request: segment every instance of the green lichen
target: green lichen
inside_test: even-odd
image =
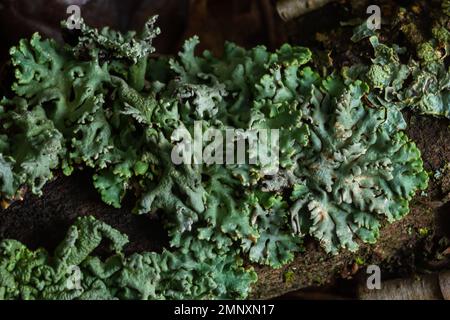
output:
[[[128,237],[92,217],[84,217],[78,219],[68,232],[65,238],[52,255],[41,248],[33,252],[15,240],[3,240],[0,244],[0,299],[42,299],[61,300],[74,299],[87,300],[138,299],[142,300],[153,299],[174,299],[243,298],[247,296],[249,287],[256,279],[256,275],[252,270],[241,267],[235,253],[231,251],[226,255],[219,255],[211,244],[191,238],[187,239],[183,247],[174,252],[164,251],[160,254],[154,253],[135,253],[127,258],[121,251],[128,242]],[[104,260],[91,255],[104,239],[110,240],[112,255]]]
[[[415,49],[414,54],[408,56],[405,48],[401,48],[394,44],[390,45],[379,42],[378,33],[362,37],[358,37],[364,24],[354,30],[354,41],[359,41],[368,38],[374,49],[374,55],[371,65],[355,65],[345,72],[345,76],[354,79],[364,79],[373,89],[369,98],[374,105],[393,106],[400,109],[409,108],[422,114],[450,118],[450,67],[447,60],[450,53],[450,18],[445,14],[448,9],[448,1],[443,1],[443,11],[432,16],[431,26],[427,37],[427,32],[419,27],[414,15],[404,8],[400,8],[396,18],[393,23],[392,28],[401,30],[405,37]]]
[[[2,179],[2,183],[0,189],[2,197],[7,199],[11,199],[17,196],[20,187],[27,187],[34,193],[40,195],[42,187],[53,177],[52,169],[57,169],[60,159],[66,151],[62,139],[62,135],[55,127],[53,122],[48,119],[43,108],[39,106],[30,111],[28,107],[27,101],[21,98],[16,98],[12,100],[3,99],[0,109],[0,148]]]
[[[116,59],[126,59],[130,60],[136,64],[143,59],[146,59],[149,55],[155,51],[152,42],[155,37],[160,34],[160,29],[154,26],[157,20],[157,16],[153,16],[146,22],[142,31],[138,35],[133,30],[124,34],[106,27],[100,31],[87,25],[81,17],[79,23],[80,25],[78,43],[73,49],[76,56],[82,57],[93,53]],[[63,22],[61,26],[66,27],[66,23]]]
[[[15,241],[5,241],[0,259],[3,298],[154,299],[245,298],[256,275],[242,266],[242,258],[279,269],[302,251],[302,238],[308,234],[318,239],[327,252],[337,253],[344,248],[355,251],[359,240],[369,243],[376,242],[383,219],[391,223],[409,213],[409,202],[417,191],[426,188],[429,176],[424,172],[420,152],[405,134],[405,120],[390,96],[376,101],[377,94],[389,87],[401,90],[408,75],[418,73],[416,86],[432,77],[441,78],[442,67],[412,69],[399,63],[402,50],[380,44],[374,35],[370,39],[376,53],[373,67],[359,68],[367,73],[348,72],[368,82],[332,74],[322,75],[313,68],[314,57],[309,49],[286,44],[272,53],[262,46],[247,50],[230,43],[226,44],[223,56],[217,58],[207,51],[199,56],[194,53],[199,40],[194,37],[186,42],[179,56],[171,59],[150,57],[153,37],[158,33],[152,17],[140,35],[129,33],[125,35],[106,29],[99,31],[83,24],[76,45],[61,45],[36,35],[10,50],[16,80],[11,88],[16,97],[2,100],[0,111],[0,189],[5,200],[15,199],[24,186],[38,195],[56,168],[67,174],[86,166],[94,170],[93,183],[105,203],[119,208],[126,193],[133,192],[137,199],[134,211],[139,214],[161,214],[172,245],[161,253],[137,253],[127,258],[121,253],[127,238],[110,227],[91,218],[80,219],[70,231],[66,239],[52,257],[43,250],[31,251]],[[181,138],[176,134],[181,127],[192,135],[197,125],[202,129],[279,130],[279,161],[225,165],[210,163],[173,163],[171,154]],[[91,254],[104,236],[112,241],[114,255],[103,262]],[[66,289],[73,265],[82,272],[81,289]],[[246,158],[255,158],[255,149],[246,150]],[[430,99],[421,97],[417,105],[423,107]],[[439,96],[444,107],[446,95]],[[439,82],[435,86],[448,86]]]
[[[379,217],[384,216],[391,222],[399,219],[409,212],[408,203],[417,190],[426,188],[428,177],[423,170],[419,149],[401,132],[405,127],[402,116],[397,110],[389,108],[372,109],[365,106],[362,100],[363,96],[368,93],[368,88],[360,82],[356,82],[335,96],[323,89],[312,88],[311,102],[304,111],[311,123],[311,145],[297,158],[300,164],[293,172],[304,183],[305,190],[291,208],[291,219],[294,231],[300,235],[308,233],[316,237],[327,251],[336,253],[343,247],[355,252],[358,246],[354,239],[355,234],[365,242],[374,243],[378,237],[380,225]]]

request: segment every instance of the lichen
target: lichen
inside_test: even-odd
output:
[[[250,285],[256,280],[256,274],[250,269],[243,269],[235,252],[231,251],[226,255],[219,255],[210,243],[192,238],[188,238],[182,248],[174,252],[164,251],[160,254],[154,253],[135,253],[127,257],[121,252],[128,241],[127,236],[90,216],[78,219],[68,232],[65,238],[52,255],[41,248],[33,252],[15,240],[3,240],[0,244],[0,299],[21,299],[25,300],[36,299],[56,300],[79,299],[84,300],[141,299],[174,299],[243,298],[247,296]],[[104,239],[109,239],[113,255],[103,260],[91,255]]]
[[[291,208],[291,219],[294,231],[300,235],[308,233],[316,237],[327,251],[337,253],[341,247],[354,251],[359,247],[353,238],[357,236],[365,242],[374,243],[378,237],[380,225],[379,217],[384,216],[391,222],[399,219],[409,212],[408,204],[417,189],[426,189],[428,178],[423,170],[419,149],[400,131],[406,128],[401,114],[397,110],[389,108],[372,109],[364,105],[362,99],[368,92],[367,86],[358,81],[341,92],[332,92],[324,85],[322,90],[312,87],[311,101],[304,113],[311,124],[310,128],[312,144],[298,158],[299,165],[293,172],[302,181],[305,188]]]
[[[442,11],[430,16],[429,30],[422,30],[413,13],[404,8],[400,8],[396,16],[393,20],[391,28],[399,29],[415,50],[408,51],[395,44],[386,44],[379,41],[379,32],[361,31],[368,28],[366,22],[354,29],[353,41],[357,42],[368,38],[375,51],[370,65],[361,64],[351,66],[344,74],[352,79],[363,79],[371,86],[372,90],[369,99],[375,105],[391,105],[400,109],[409,108],[421,114],[450,118],[450,68],[447,61],[450,51],[450,19],[448,15],[448,1],[442,1]]]
[[[152,17],[140,36],[133,33],[124,35],[108,29],[101,31],[83,25],[75,45],[61,45],[51,40],[42,40],[38,33],[10,50],[16,82],[11,87],[16,97],[2,100],[0,111],[0,188],[3,199],[14,200],[25,185],[38,195],[56,168],[69,175],[76,169],[90,167],[93,172],[93,183],[105,203],[118,208],[127,192],[133,192],[137,198],[134,211],[139,214],[161,214],[172,245],[161,253],[138,253],[126,258],[121,252],[127,238],[105,224],[90,218],[82,218],[77,222],[53,257],[43,250],[31,251],[15,241],[4,241],[0,264],[4,298],[90,298],[158,299],[246,297],[255,278],[253,271],[242,267],[242,258],[279,269],[302,251],[303,236],[308,234],[318,239],[327,252],[337,253],[344,248],[354,251],[358,248],[357,238],[366,243],[375,243],[383,218],[392,223],[409,213],[409,203],[416,191],[427,188],[428,175],[424,172],[420,152],[404,132],[405,120],[394,102],[375,101],[376,93],[388,86],[401,87],[407,74],[425,72],[420,68],[410,70],[398,63],[401,50],[380,44],[374,35],[371,40],[376,52],[373,67],[367,67],[368,76],[350,71],[344,78],[335,73],[324,75],[315,70],[313,53],[307,48],[286,44],[273,53],[262,46],[247,50],[227,42],[223,57],[214,57],[208,50],[200,56],[195,54],[198,38],[187,40],[179,56],[171,59],[150,57],[153,37],[157,34]],[[202,129],[279,130],[279,161],[251,164],[173,163],[171,156],[178,143],[177,130],[183,128],[192,134],[197,125]],[[91,254],[103,236],[112,240],[114,245],[113,256],[104,262]],[[80,268],[83,276],[80,290],[67,290],[64,284],[73,265]],[[426,77],[436,77],[442,70],[437,67],[427,71]],[[253,158],[256,150],[250,149],[245,156]],[[417,105],[425,104],[428,100],[424,98]]]

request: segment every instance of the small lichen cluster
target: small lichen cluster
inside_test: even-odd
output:
[[[158,33],[152,17],[140,35],[128,34],[124,36],[108,29],[98,31],[83,24],[76,45],[61,45],[51,40],[43,40],[36,34],[10,50],[16,78],[11,95],[2,101],[0,111],[0,187],[2,197],[7,200],[18,199],[25,188],[38,195],[55,170],[60,169],[67,175],[80,168],[88,167],[94,170],[93,183],[106,204],[119,207],[126,192],[133,192],[137,198],[135,213],[161,215],[171,238],[171,249],[162,253],[137,253],[127,258],[120,253],[127,238],[101,222],[86,217],[78,221],[53,257],[40,250],[33,253],[15,241],[3,241],[0,259],[0,294],[5,298],[153,298],[245,298],[256,275],[251,268],[242,268],[242,258],[277,268],[291,261],[302,248],[302,239],[306,234],[317,238],[327,252],[337,253],[342,247],[354,251],[358,248],[358,239],[372,244],[376,241],[382,220],[395,221],[408,214],[409,202],[417,190],[426,188],[428,179],[423,169],[420,152],[404,133],[405,123],[399,109],[386,104],[371,105],[369,86],[364,82],[335,74],[324,76],[312,68],[312,52],[306,48],[284,45],[274,53],[261,46],[248,50],[227,42],[222,58],[205,51],[201,57],[194,54],[198,38],[189,39],[177,58],[152,58],[151,40]],[[173,134],[181,127],[191,132],[198,121],[204,129],[279,130],[279,163],[278,174],[267,176],[261,164],[210,165],[204,164],[175,164],[170,157],[177,142]],[[90,255],[103,236],[113,241],[115,255],[104,262]],[[66,285],[74,265],[78,267],[83,277],[79,288],[71,291]]]
[[[450,117],[450,67],[448,63],[450,52],[450,15],[448,11],[448,1],[442,1],[442,10],[431,11],[427,28],[421,28],[416,20],[413,12],[404,8],[399,8],[391,28],[399,31],[413,49],[409,51],[395,44],[389,45],[380,42],[378,33],[368,28],[367,23],[363,23],[355,29],[353,41],[357,42],[368,38],[374,50],[374,56],[370,65],[355,65],[344,71],[346,77],[354,79],[364,79],[373,89],[369,97],[370,101],[375,105],[392,106],[400,109],[407,108],[425,115]],[[413,51],[412,58],[405,53]]]

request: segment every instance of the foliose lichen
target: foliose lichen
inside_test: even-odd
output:
[[[427,24],[428,29],[419,26],[413,12],[400,7],[390,28],[400,30],[403,37],[408,40],[414,50],[407,50],[395,44],[389,44],[381,43],[379,39],[379,33],[369,29],[367,23],[363,23],[354,30],[353,41],[357,42],[368,38],[374,50],[374,57],[369,65],[361,64],[352,66],[344,71],[345,76],[354,79],[364,79],[372,89],[369,98],[374,105],[392,106],[401,109],[408,108],[421,114],[442,117],[450,118],[450,67],[447,62],[450,52],[450,17],[448,13],[448,1],[442,1],[442,9],[432,13]]]
[[[10,50],[16,78],[11,96],[3,99],[0,109],[0,188],[2,199],[15,200],[25,186],[38,196],[54,171],[60,168],[67,176],[79,168],[90,167],[94,170],[93,183],[105,203],[119,208],[126,193],[132,191],[138,196],[135,213],[162,215],[173,247],[161,253],[138,253],[126,258],[121,252],[127,238],[103,223],[90,218],[79,219],[53,257],[43,250],[31,251],[15,241],[3,240],[0,261],[0,296],[7,298],[122,298],[126,299],[197,298],[245,298],[256,275],[251,269],[242,267],[242,258],[277,268],[293,260],[295,253],[302,251],[302,238],[307,234],[317,238],[327,252],[338,253],[343,247],[353,251],[358,248],[357,239],[371,244],[377,240],[382,219],[394,222],[409,213],[409,202],[417,190],[426,189],[428,177],[423,168],[420,152],[404,133],[405,122],[399,108],[388,97],[375,102],[376,91],[401,85],[406,68],[398,65],[398,51],[379,44],[376,37],[370,38],[377,54],[372,67],[366,67],[367,75],[350,71],[342,77],[336,73],[324,76],[313,68],[310,49],[286,44],[273,53],[262,46],[247,50],[227,42],[223,57],[215,57],[208,51],[199,56],[194,53],[198,38],[188,40],[179,56],[171,59],[151,57],[153,37],[158,33],[152,17],[139,37],[132,33],[125,35],[106,29],[99,31],[82,24],[77,44],[72,46],[41,39],[37,33]],[[202,129],[239,130],[279,129],[279,159],[278,163],[238,164],[173,163],[171,155],[178,142],[174,133],[182,127],[193,133],[199,122]],[[103,262],[91,254],[103,236],[113,241],[115,255]],[[82,272],[81,289],[66,289],[74,265]],[[440,78],[441,65],[437,61],[426,76]],[[264,173],[275,166],[279,170],[273,175]],[[255,151],[249,149],[247,155],[250,159]],[[356,73],[363,81],[352,78]],[[417,105],[427,105],[423,99]]]
[[[61,300],[74,299],[97,300],[126,299],[176,299],[243,298],[247,296],[250,285],[256,280],[256,275],[253,271],[243,268],[236,252],[220,256],[214,246],[207,242],[192,238],[187,239],[180,251],[170,252],[165,250],[161,253],[135,253],[127,257],[122,252],[123,248],[128,242],[127,236],[90,216],[78,219],[68,232],[65,238],[52,255],[42,249],[31,251],[22,244],[13,240],[5,240],[0,243],[0,299],[51,299]],[[91,255],[104,239],[109,239],[113,255],[104,260]]]

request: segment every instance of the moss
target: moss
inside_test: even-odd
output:
[[[355,259],[355,263],[359,266],[362,266],[366,264],[366,260],[365,262],[364,258],[360,257],[358,257]]]
[[[286,271],[283,276],[284,282],[288,285],[292,284],[294,282],[295,278],[295,273],[291,270],[287,271]]]

